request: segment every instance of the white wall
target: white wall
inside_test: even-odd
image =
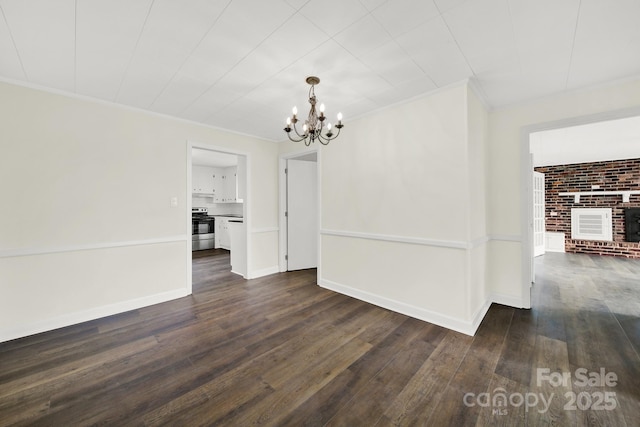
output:
[[[358,120],[348,122],[339,138],[321,150],[322,205],[320,285],[422,319],[467,333],[473,334],[487,307],[485,287],[486,222],[485,207],[485,157],[487,118],[485,110],[466,84],[460,84],[402,105],[395,106]],[[474,137],[469,136],[469,127],[474,131]]]
[[[530,137],[530,146],[533,157],[533,166],[549,166],[631,159],[640,157],[640,116],[625,118],[543,131],[533,133]]]
[[[467,102],[468,124],[468,162],[469,166],[468,181],[468,193],[469,207],[468,211],[469,233],[467,239],[470,243],[468,266],[469,275],[468,280],[469,298],[468,319],[478,322],[488,308],[487,274],[486,270],[488,237],[487,232],[487,161],[488,133],[488,115],[486,107],[482,104],[472,87],[468,86]]]
[[[251,183],[250,205],[251,213],[251,230],[246,230],[251,236],[251,248],[250,264],[248,268],[248,278],[253,278],[275,273],[279,271],[278,262],[278,249],[279,245],[278,226],[278,144],[260,141],[251,148],[251,159],[247,166]]]
[[[523,264],[522,241],[525,237],[523,226],[523,196],[529,196],[521,180],[522,167],[521,150],[526,140],[522,135],[530,130],[541,130],[586,123],[592,121],[623,117],[630,114],[629,109],[637,109],[640,104],[640,80],[636,79],[558,95],[491,112],[489,118],[489,192],[488,196],[489,214],[489,232],[492,237],[489,247],[488,278],[491,293],[517,306],[527,299],[525,294],[529,291],[523,290],[523,273],[526,269]]]
[[[255,228],[277,228],[277,144],[118,106],[0,83],[0,195],[0,341],[188,294],[187,261],[190,250],[190,232],[187,228],[187,141],[237,149],[250,155],[252,197],[250,214]],[[250,273],[277,267],[277,232],[272,238],[259,231],[252,247]],[[178,208],[170,208],[170,197],[178,197]]]

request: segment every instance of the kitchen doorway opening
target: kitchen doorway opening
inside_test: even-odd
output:
[[[281,272],[305,269],[317,268],[319,277],[320,261],[320,214],[321,210],[319,150],[314,150],[280,156],[280,169],[280,242],[279,266]]]
[[[523,191],[521,221],[523,241],[522,250],[523,274],[523,299],[530,308],[531,286],[535,281],[535,268],[534,257],[539,250],[539,239],[535,232],[536,217],[536,198],[539,194],[536,189],[536,167],[538,172],[545,170],[543,166],[556,165],[573,165],[634,158],[640,158],[640,107],[534,125],[523,129],[521,149],[521,187]],[[545,226],[545,251],[558,252],[564,251],[565,238],[571,238],[570,232],[556,232]],[[545,219],[553,223],[563,214],[549,205],[545,211]],[[595,191],[599,190],[599,183],[594,182],[587,185],[593,185]],[[575,202],[572,197],[566,196],[567,203]],[[600,134],[606,135],[606,141],[601,140]]]
[[[204,257],[215,257],[221,262],[228,264],[227,269],[245,278],[250,278],[251,233],[249,233],[251,221],[249,208],[251,200],[250,181],[250,155],[246,153],[222,147],[188,141],[187,146],[187,201],[186,206],[187,226],[191,231],[192,243],[186,254],[187,274],[187,284],[190,294],[193,289],[193,265],[194,259],[200,260]]]

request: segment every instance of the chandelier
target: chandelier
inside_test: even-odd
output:
[[[319,109],[319,116],[316,110],[317,99],[315,95],[314,88],[320,81],[319,77],[311,76],[306,78],[306,81],[311,87],[309,91],[309,101],[311,108],[308,117],[305,121],[301,133],[295,124],[299,121],[297,117],[297,107],[294,106],[292,111],[293,117],[287,117],[286,126],[284,129],[291,141],[298,142],[304,141],[305,145],[308,146],[317,140],[322,144],[326,145],[332,140],[337,138],[343,125],[342,122],[342,114],[338,113],[337,117],[338,121],[335,127],[338,131],[334,134],[332,131],[332,124],[327,122],[326,127],[326,131],[323,135],[324,123],[326,118],[324,114],[324,104],[320,104]],[[291,130],[295,131],[295,136],[292,136]]]

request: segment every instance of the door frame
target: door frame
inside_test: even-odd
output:
[[[287,247],[287,220],[285,215],[287,204],[287,177],[285,171],[287,164],[287,160],[300,158],[316,152],[317,160],[317,208],[318,224],[317,249],[318,253],[317,268],[317,278],[321,277],[321,240],[320,231],[322,222],[321,219],[322,206],[321,187],[321,151],[316,147],[310,149],[300,150],[284,154],[280,154],[278,167],[279,171],[279,263],[279,272],[287,272],[287,263],[286,259]]]
[[[542,230],[542,252],[536,255],[535,244],[535,239],[531,241],[534,243],[534,256],[540,256],[545,254],[546,248],[546,239],[545,235],[546,231],[546,201],[545,174],[541,172],[538,172],[534,169],[532,173],[533,177],[532,192],[534,192],[536,187],[536,177],[542,178]],[[535,235],[535,222],[539,219],[536,215],[535,202],[533,204],[533,218],[532,216],[534,233]],[[535,275],[532,275],[532,282],[536,281],[535,280]],[[536,199],[534,196],[534,200]]]
[[[245,190],[246,192],[243,202],[243,221],[247,230],[246,235],[246,263],[247,269],[245,277],[247,279],[253,276],[251,271],[252,261],[252,239],[251,226],[252,222],[250,205],[252,200],[251,185],[251,156],[249,152],[195,141],[187,140],[186,147],[186,216],[186,220],[187,230],[191,230],[192,191],[192,148],[201,149],[239,156],[244,156],[246,159],[245,176],[246,186]],[[186,257],[187,289],[190,295],[192,292],[192,250],[189,238]],[[192,234],[188,233],[189,237]]]
[[[521,204],[521,254],[522,276],[521,282],[522,308],[531,308],[531,289],[533,274],[533,226],[532,222],[533,204],[532,172],[533,166],[530,145],[530,135],[537,132],[607,121],[640,116],[640,107],[632,107],[586,115],[538,123],[522,127],[520,134],[520,170]]]

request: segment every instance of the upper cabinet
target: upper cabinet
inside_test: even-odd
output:
[[[213,198],[213,203],[242,203],[246,189],[246,158],[243,156],[239,156],[239,161],[237,166],[221,168],[217,167],[195,166],[192,167],[192,193],[195,195],[200,195]]]
[[[214,177],[214,168],[207,167],[203,166],[193,166],[192,171],[192,193],[197,194],[203,194],[210,195],[215,194]]]
[[[228,203],[242,203],[245,197],[246,191],[246,157],[242,156],[238,156],[238,165],[222,169],[222,179],[223,183],[221,189],[221,201]]]
[[[222,189],[224,184],[223,170],[220,168],[212,168],[214,194],[213,198],[214,203],[221,203],[224,196]]]
[[[222,202],[225,203],[233,202],[237,202],[237,165],[232,167],[228,167],[223,169],[222,181],[223,181],[222,188],[221,187],[222,195]]]

